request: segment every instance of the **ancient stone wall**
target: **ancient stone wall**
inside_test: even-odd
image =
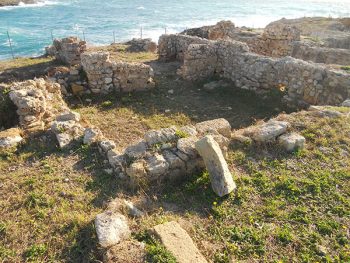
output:
[[[302,59],[307,61],[311,61],[317,63],[331,64],[346,65],[350,65],[350,49],[346,49],[330,48],[316,46],[306,42],[297,41],[297,42],[292,43],[292,47],[291,56],[295,58]]]
[[[146,133],[142,141],[125,149],[123,153],[119,153],[112,147],[107,147],[110,143],[105,144],[100,144],[101,151],[107,155],[109,162],[121,179],[128,180],[132,186],[153,183],[159,181],[169,181],[180,179],[192,174],[196,171],[204,169],[204,164],[202,159],[195,148],[195,144],[203,135],[212,134],[222,150],[226,153],[231,135],[231,126],[224,118],[200,123],[195,126],[187,126],[179,128],[173,127],[157,130],[153,130]]]
[[[148,65],[141,63],[131,63],[119,61],[112,61],[108,52],[88,52],[81,55],[81,63],[87,75],[89,86],[93,93],[101,93],[99,92],[107,93],[113,90],[124,92],[143,90],[153,88],[155,84],[152,79],[153,75],[153,69]]]
[[[66,111],[68,108],[61,95],[61,88],[59,84],[46,81],[43,79],[36,79],[34,80],[29,80],[24,82],[14,83],[10,88],[10,98],[17,107],[17,113],[19,116],[19,124],[22,129],[27,132],[42,130],[46,127],[51,124],[59,113]]]
[[[58,60],[68,65],[76,65],[80,64],[80,56],[86,49],[86,43],[85,41],[81,41],[79,38],[75,37],[70,37],[66,38],[60,39],[55,39],[52,46],[46,48],[46,52],[48,55],[55,56],[57,60]]]
[[[208,78],[216,74],[227,79],[234,81],[235,85],[240,88],[254,90],[284,89],[288,92],[285,98],[287,102],[294,105],[317,104],[321,105],[325,104],[336,105],[342,102],[350,96],[350,74],[343,71],[338,71],[330,68],[325,65],[312,63],[307,62],[289,57],[281,58],[272,58],[263,56],[250,52],[248,46],[242,42],[224,40],[216,41],[212,41],[201,39],[201,44],[197,44],[199,38],[181,35],[180,38],[183,43],[197,43],[195,44],[189,44],[184,56],[184,63],[180,72],[185,79],[192,80],[196,80]],[[170,43],[177,35],[167,36]],[[184,38],[189,38],[185,41],[184,42]]]

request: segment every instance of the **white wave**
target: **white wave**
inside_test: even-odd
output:
[[[138,8],[137,6],[137,10],[142,10],[147,9],[143,6],[139,6]]]
[[[57,1],[46,0],[40,1],[40,0],[36,3],[32,4],[28,4],[21,2],[16,6],[8,6],[0,7],[0,10],[11,10],[21,8],[27,8],[38,7],[42,7],[52,5],[57,5],[61,3]]]

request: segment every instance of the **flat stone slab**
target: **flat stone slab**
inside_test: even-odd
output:
[[[183,228],[176,222],[172,221],[167,223],[155,226],[152,231],[155,235],[165,247],[169,251],[174,255],[178,263],[207,263],[206,259],[205,259],[196,246],[191,238]]]

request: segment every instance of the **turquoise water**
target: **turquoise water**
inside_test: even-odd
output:
[[[16,7],[6,7],[0,8],[0,59],[10,58],[11,54],[7,34],[9,32],[15,56],[34,56],[42,53],[45,46],[51,43],[52,34],[54,38],[72,35],[77,35],[94,44],[105,44],[113,42],[113,31],[118,42],[140,36],[141,26],[143,33],[143,37],[150,37],[156,40],[166,29],[168,33],[180,32],[186,28],[208,24],[212,24],[223,19],[231,19],[237,26],[264,27],[270,22],[284,17],[289,18],[295,18],[305,16],[326,16],[339,17],[350,16],[350,0],[292,0],[224,0],[220,1],[206,0],[175,0],[171,1],[161,0],[144,1],[138,0],[110,0],[106,1],[90,0],[58,0],[54,1],[46,1],[33,5],[23,5]]]

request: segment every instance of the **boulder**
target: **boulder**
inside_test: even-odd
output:
[[[108,210],[103,213],[97,215],[95,219],[95,224],[97,235],[98,240],[100,245],[105,248],[115,245],[124,240],[129,238],[131,233],[127,223],[127,219],[122,215],[116,212],[113,212]]]
[[[255,141],[263,143],[271,142],[275,141],[277,137],[286,132],[289,126],[289,123],[287,122],[272,120],[271,120],[262,125],[257,127],[256,128],[250,135]]]
[[[303,149],[304,147],[305,142],[305,138],[299,134],[295,133],[290,133],[282,135],[278,138],[278,142],[286,151],[291,152],[296,150]]]
[[[209,173],[212,186],[213,189],[216,194],[221,197],[226,195],[232,192],[236,187],[236,185],[230,172],[227,163],[224,158],[223,154],[218,143],[214,139],[211,135],[207,135],[196,143],[196,148],[197,150],[204,160],[204,162]]]
[[[21,137],[21,132],[19,129],[15,128],[11,128],[0,132],[0,149],[3,148],[10,148],[15,146],[23,140],[22,135]]]
[[[177,263],[205,263],[207,262],[203,255],[200,252],[191,238],[185,230],[176,222],[172,221],[167,223],[155,226],[151,231],[155,236],[162,244],[169,251],[173,254],[176,259]]]

